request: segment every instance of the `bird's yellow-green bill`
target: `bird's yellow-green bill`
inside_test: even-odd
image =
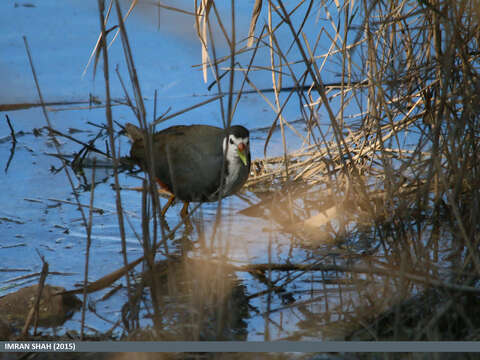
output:
[[[241,151],[237,149],[238,156],[239,156],[242,162],[245,166],[247,165],[247,161],[246,156],[244,151]]]

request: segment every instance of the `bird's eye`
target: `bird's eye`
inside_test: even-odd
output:
[[[232,144],[233,146],[234,142],[232,138],[231,137],[229,140],[230,144]]]

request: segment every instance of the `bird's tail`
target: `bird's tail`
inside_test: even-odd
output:
[[[127,135],[133,142],[141,140],[143,140],[144,137],[143,132],[140,128],[133,124],[129,123],[128,122],[125,126],[125,130]]]

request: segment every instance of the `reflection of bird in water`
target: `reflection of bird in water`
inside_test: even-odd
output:
[[[204,125],[193,125],[189,126],[173,126],[152,135],[154,170],[155,177],[160,186],[171,194],[169,201],[162,211],[163,216],[175,198],[185,202],[181,212],[182,216],[186,215],[189,202],[206,202],[218,200],[220,188],[222,188],[222,197],[231,195],[238,191],[247,180],[251,165],[249,142],[249,131],[241,126],[233,126],[227,129]],[[136,126],[128,123],[125,127],[127,134],[133,141],[130,153],[131,158],[146,171],[146,158],[144,132]],[[220,183],[222,176],[222,169],[224,157],[225,163],[222,187]]]

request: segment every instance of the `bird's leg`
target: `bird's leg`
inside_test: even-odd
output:
[[[184,218],[188,215],[188,208],[189,202],[187,201],[185,202],[184,203],[184,204],[180,213],[181,217]]]
[[[173,202],[175,198],[175,195],[172,194],[166,204],[161,211],[160,215],[163,217],[164,217],[166,212]]]

